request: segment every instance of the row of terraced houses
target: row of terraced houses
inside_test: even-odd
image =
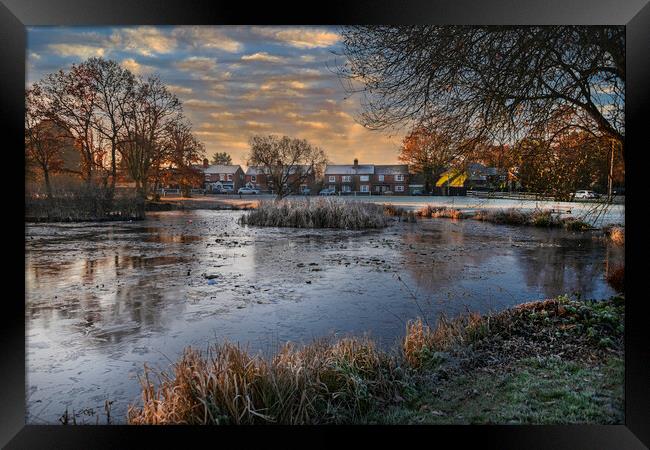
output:
[[[310,174],[299,187],[299,194],[310,190],[313,194],[316,189],[326,188],[340,194],[361,194],[378,195],[385,194],[408,195],[415,190],[424,188],[420,177],[409,174],[409,165],[388,165],[360,164],[355,158],[353,164],[345,165],[327,165],[322,178],[318,179],[314,174]],[[210,165],[206,159],[203,164],[195,168],[202,170],[205,175],[203,188],[210,192],[220,192],[224,187],[235,192],[241,187],[246,186],[257,188],[264,192],[273,191],[273,187],[266,175],[264,168],[255,166],[248,167],[245,173],[239,165]],[[463,195],[465,180],[478,181],[485,179],[485,175],[478,175],[487,169],[479,164],[474,170],[470,170],[468,174],[456,179],[451,188],[446,190],[447,194]],[[310,170],[309,166],[299,166],[293,168],[289,178],[295,173],[301,172],[305,173]]]

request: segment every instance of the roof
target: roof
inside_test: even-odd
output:
[[[375,169],[375,165],[356,165],[358,166],[350,165],[327,165],[325,171],[325,175],[370,175],[374,174]]]
[[[246,171],[246,175],[254,175],[265,174],[269,172],[269,168],[261,166],[249,166]],[[303,173],[308,173],[311,169],[311,165],[296,165],[296,166],[291,167],[290,175],[291,174],[295,173],[298,169],[302,169]]]
[[[234,174],[238,170],[242,168],[238,165],[211,165],[206,168],[203,168],[203,171],[208,174]]]
[[[375,173],[379,175],[385,175],[404,174],[404,175],[408,174],[408,165],[375,165]]]

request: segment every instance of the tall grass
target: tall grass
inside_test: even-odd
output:
[[[470,313],[455,319],[448,319],[445,315],[441,315],[435,328],[431,328],[419,318],[407,323],[405,336],[402,342],[402,349],[405,360],[411,368],[419,368],[423,366],[433,358],[435,352],[444,352],[456,346],[475,341],[487,333],[489,321],[476,313]]]
[[[381,205],[357,202],[348,202],[335,199],[318,198],[318,199],[267,201],[260,202],[257,208],[242,216],[240,220],[241,224],[260,226],[277,227],[312,228],[364,229],[369,228],[381,228],[387,226],[388,222],[385,216]]]
[[[347,338],[336,342],[318,341],[303,347],[286,344],[272,359],[250,354],[238,346],[228,343],[213,346],[206,355],[192,348],[187,349],[180,360],[174,366],[174,375],[159,374],[159,385],[157,389],[151,379],[151,370],[147,369],[142,380],[142,407],[129,407],[128,422],[134,424],[305,424],[331,423],[341,420],[353,420],[366,412],[378,402],[388,402],[395,397],[399,385],[396,381],[399,377],[394,360],[385,353],[378,351],[372,340]]]

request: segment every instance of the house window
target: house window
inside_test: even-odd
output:
[[[361,188],[361,192],[369,192],[369,186],[367,185],[361,185],[360,188]]]
[[[254,182],[256,182],[256,176],[254,175],[251,176],[251,181]]]
[[[232,174],[228,174],[227,176],[227,180],[230,181],[232,181]]]
[[[343,176],[342,178],[342,182],[351,182],[351,176]]]
[[[219,177],[220,181],[224,181],[226,180],[225,175],[226,174],[219,174]]]
[[[348,185],[343,185],[342,187],[342,191],[345,192],[349,192],[351,191],[351,187]]]
[[[404,192],[404,186],[402,185],[396,185],[395,187],[395,191],[398,192]]]
[[[395,176],[395,180],[398,181],[404,181],[404,175],[399,174]]]
[[[328,187],[329,189],[334,191],[336,190],[336,186],[334,185],[329,185]]]
[[[360,181],[367,181],[365,182],[369,181],[369,176],[367,175],[361,175],[360,177]]]
[[[334,183],[336,180],[336,176],[329,176],[329,181],[330,183]]]
[[[378,175],[378,181],[383,182],[384,180],[384,175]]]

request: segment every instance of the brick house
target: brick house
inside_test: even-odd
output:
[[[408,193],[408,183],[409,177],[407,165],[383,165],[359,164],[356,158],[353,165],[328,165],[325,170],[323,183],[323,187],[333,189],[340,194],[359,193],[373,195],[378,195],[387,193],[404,194]]]
[[[408,188],[410,179],[408,169],[408,165],[376,165],[373,180],[373,185],[372,189],[373,193],[382,194],[382,193],[391,192],[395,194],[409,194],[409,189]]]
[[[257,188],[264,192],[273,192],[273,183],[268,174],[269,169],[265,167],[255,166],[249,166],[245,174],[245,185]],[[285,171],[290,170],[287,177],[287,183],[291,185],[296,184],[298,179],[304,178],[298,188],[298,192],[292,193],[302,193],[305,189],[310,188],[315,185],[315,175],[309,165],[300,165],[289,168],[285,168]]]
[[[201,166],[194,166],[200,169],[204,174],[204,188],[209,191],[218,191],[223,187],[230,187],[235,192],[244,185],[245,175],[240,165],[210,165],[206,158]]]

